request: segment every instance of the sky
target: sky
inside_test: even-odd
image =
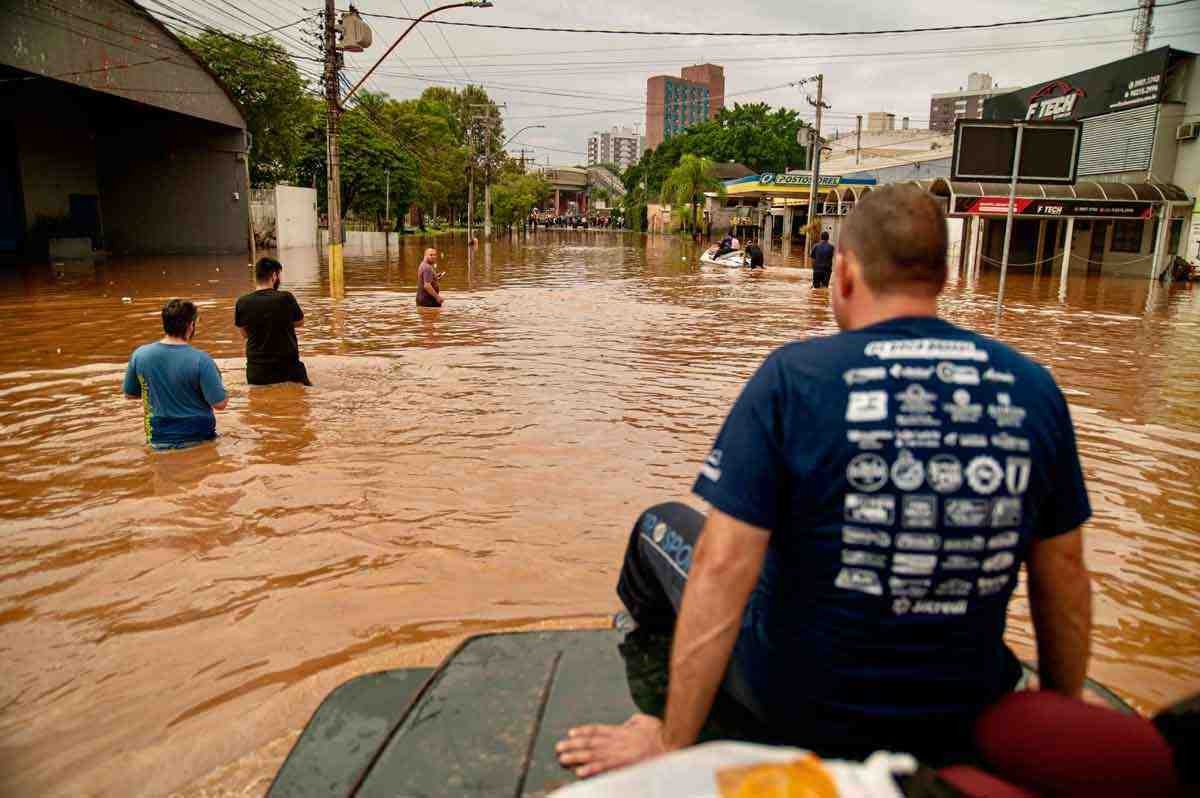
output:
[[[685,65],[708,62],[725,66],[727,105],[758,101],[795,108],[811,120],[811,85],[798,88],[783,85],[823,72],[827,104],[823,135],[854,128],[854,114],[883,110],[911,118],[912,128],[927,128],[930,94],[965,88],[968,72],[988,72],[998,84],[1016,89],[1131,55],[1133,13],[993,30],[787,39],[685,36],[671,37],[507,31],[422,24],[400,43],[369,80],[368,87],[399,99],[417,96],[429,85],[483,85],[504,108],[506,137],[531,124],[544,126],[521,132],[507,147],[513,155],[524,146],[538,163],[567,164],[585,162],[587,140],[593,131],[619,125],[644,127],[645,80],[653,75],[676,74]],[[448,10],[431,19],[513,25],[725,32],[827,32],[985,23],[1135,7],[1137,0],[1031,0],[940,2],[925,0],[848,0],[826,7],[794,0],[694,0],[656,3],[627,0],[586,3],[557,0],[494,0],[494,8]],[[176,0],[170,5],[231,32],[254,32],[315,15],[318,0]],[[409,16],[436,6],[435,0],[358,0],[356,5],[373,32],[372,48],[346,57],[348,79],[355,83],[410,23],[368,16],[373,13]],[[1200,52],[1200,1],[1156,10],[1150,44]],[[317,57],[314,20],[282,31],[283,43],[292,51]],[[319,64],[304,62],[304,68],[319,71]]]

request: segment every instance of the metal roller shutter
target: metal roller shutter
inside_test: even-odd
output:
[[[1116,112],[1084,120],[1082,130],[1082,142],[1079,163],[1078,175],[1082,176],[1148,169],[1151,162],[1158,109],[1158,105],[1149,105],[1143,107]]]

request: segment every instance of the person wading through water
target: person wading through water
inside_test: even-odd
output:
[[[235,307],[235,323],[245,341],[247,383],[251,385],[266,385],[289,382],[296,382],[311,387],[306,367],[300,359],[296,329],[304,325],[304,314],[293,294],[280,290],[282,263],[265,256],[256,265],[256,290],[239,298]]]

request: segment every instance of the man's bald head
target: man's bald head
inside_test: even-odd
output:
[[[843,224],[838,239],[838,248],[844,257],[858,261],[863,277],[872,292],[878,295],[896,292],[905,292],[936,296],[942,289],[946,280],[947,234],[945,216],[937,200],[927,192],[914,185],[892,185],[868,192],[856,205]]]
[[[437,259],[437,250],[434,248],[427,248],[424,253],[424,259],[431,263],[435,263]]]

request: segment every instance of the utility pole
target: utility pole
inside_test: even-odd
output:
[[[805,260],[806,264],[812,249],[812,242],[809,238],[816,215],[816,206],[820,168],[820,161],[822,141],[820,136],[823,109],[831,107],[823,102],[823,73],[815,77],[817,84],[817,92],[815,101],[809,98],[809,103],[815,107],[815,118],[812,133],[811,181],[806,230],[805,250],[806,250]]]
[[[1153,31],[1153,16],[1155,5],[1155,0],[1139,0],[1137,13],[1134,20],[1132,28],[1134,35],[1133,54],[1141,54],[1147,50],[1150,35]]]
[[[389,251],[388,247],[390,234],[390,170],[385,170],[385,219],[384,223],[385,241],[385,261],[389,256]]]
[[[339,124],[340,120],[339,55],[337,48],[337,20],[334,0],[326,0],[324,26],[325,64],[324,76],[327,111],[327,136],[328,158],[327,183],[327,208],[329,241],[328,260],[331,286],[341,285],[344,280],[342,249],[343,240],[340,201],[340,157]]]
[[[467,212],[467,243],[469,252],[473,241],[474,184],[475,163],[474,140],[474,136],[472,131],[468,128],[467,134],[468,138],[469,162],[468,161],[469,178]]]
[[[862,115],[856,115],[856,165],[860,163],[861,145],[862,121]]]

